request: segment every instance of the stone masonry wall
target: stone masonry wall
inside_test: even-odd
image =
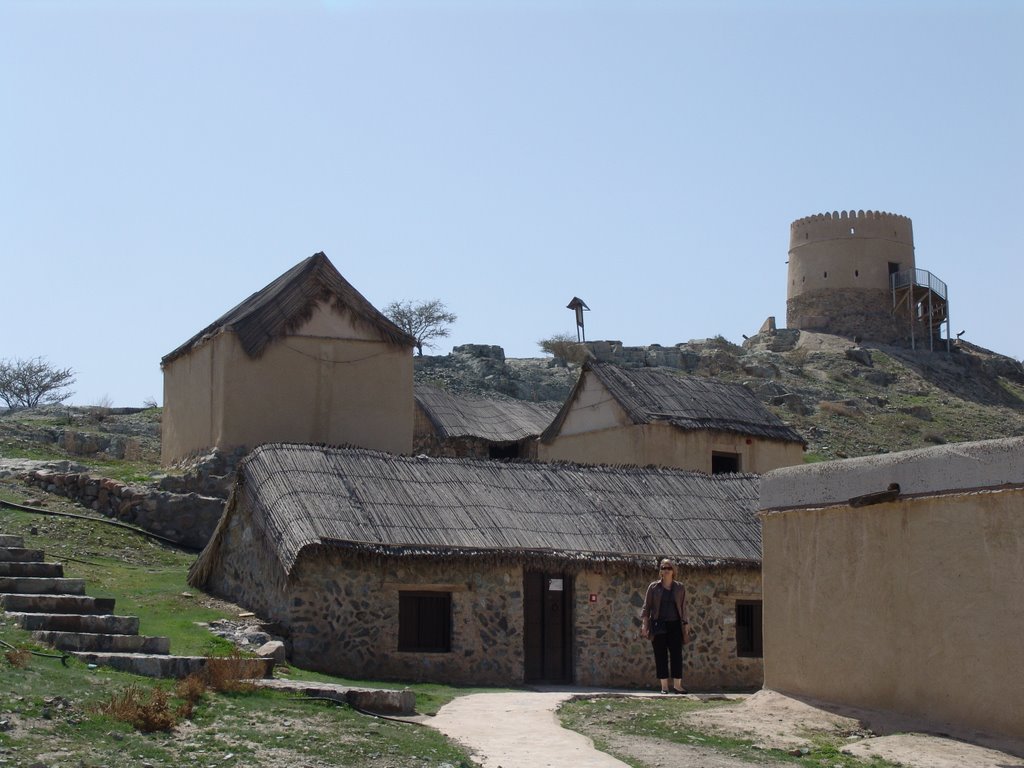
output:
[[[84,472],[72,472],[64,473],[45,470],[32,470],[18,476],[27,484],[70,499],[105,516],[135,525],[192,549],[201,549],[210,538],[223,510],[224,499],[194,493],[178,494],[132,486],[107,478],[94,477]]]
[[[910,322],[906,310],[894,314],[891,294],[886,291],[873,291],[857,289],[834,289],[801,295],[787,300],[787,325],[791,328],[832,334],[852,338],[856,337],[899,346],[910,346],[911,334]],[[929,331],[923,322],[915,321],[913,333],[917,346],[927,348]]]
[[[238,510],[224,532],[216,565],[206,589],[244,606],[285,629],[291,658],[302,666],[349,677],[489,685],[520,685],[524,675],[524,628],[523,565],[498,558],[450,559],[367,555],[336,548],[317,547],[305,550],[287,582],[266,541],[258,541],[244,511]],[[574,678],[577,685],[647,687],[656,685],[650,642],[639,637],[639,615],[651,572],[634,566],[590,563],[568,569],[573,581],[572,625]],[[691,688],[732,689],[759,687],[763,676],[761,658],[737,658],[735,642],[735,599],[760,599],[760,572],[756,569],[716,568],[684,570],[679,577],[687,587],[694,640],[684,649],[685,681]],[[452,647],[449,653],[398,652],[398,595],[401,590],[448,592],[452,603]]]
[[[651,573],[615,568],[593,568],[578,574],[575,586],[575,615],[576,683],[580,685],[630,687],[649,687],[656,685],[653,656],[650,641],[639,637],[640,613]],[[691,689],[741,689],[759,687],[764,679],[762,658],[741,658],[736,655],[735,620],[735,599],[761,600],[761,579],[759,569],[711,568],[707,569],[680,569],[679,580],[686,587],[692,641],[683,648],[684,684]]]

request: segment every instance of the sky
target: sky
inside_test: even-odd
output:
[[[586,301],[586,338],[665,346],[720,334],[738,343],[771,316],[784,328],[789,225],[798,218],[832,210],[885,210],[912,218],[918,265],[948,283],[952,334],[1020,360],[1024,355],[1020,316],[1024,193],[1024,2],[967,0],[825,2],[770,0],[472,0],[195,1],[0,0],[0,361],[41,357],[77,373],[72,404],[131,406],[162,400],[161,357],[304,258],[320,251],[379,309],[392,301],[441,299],[459,318],[433,354],[467,343],[501,345],[507,357],[541,357],[537,341],[558,333],[576,334],[569,299]]]

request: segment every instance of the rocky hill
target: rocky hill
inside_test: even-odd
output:
[[[858,345],[843,337],[781,329],[747,339],[741,347],[719,337],[671,346],[624,347],[617,342],[593,342],[567,356],[591,355],[625,365],[662,365],[693,375],[710,376],[743,384],[807,439],[807,460],[839,458],[909,449],[934,444],[1024,435],[1024,366],[1017,360],[968,344],[932,352],[866,344]],[[90,465],[119,464],[126,481],[142,483],[159,478],[160,409],[50,408],[0,415],[0,457],[52,458],[59,455]],[[447,355],[415,357],[415,379],[453,392],[563,403],[578,375],[579,364],[550,358],[506,359],[500,346],[465,345]],[[166,490],[189,491],[203,488],[170,488],[170,477],[162,482]]]
[[[962,342],[949,350],[925,351],[868,344],[857,345],[845,338],[825,334],[784,330],[752,337],[739,346],[720,338],[689,342],[671,347],[624,347],[617,342],[591,342],[585,353],[626,365],[666,365],[692,375],[712,376],[745,385],[808,441],[808,460],[838,458],[902,450],[940,443],[979,440],[1024,434],[1024,365],[1014,359]],[[500,347],[480,345],[457,346],[450,355],[416,357],[416,380],[458,392],[514,397],[521,399],[563,401],[575,380],[580,366],[555,359],[506,359]]]

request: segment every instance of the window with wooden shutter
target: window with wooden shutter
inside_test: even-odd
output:
[[[399,591],[399,617],[398,650],[439,653],[451,652],[451,593],[445,592]]]

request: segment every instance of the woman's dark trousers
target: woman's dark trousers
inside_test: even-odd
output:
[[[656,663],[657,677],[662,680],[671,677],[677,679],[682,679],[682,621],[670,621],[665,623],[666,629],[665,633],[653,636],[652,643]],[[669,662],[671,662],[671,676],[669,672]]]

